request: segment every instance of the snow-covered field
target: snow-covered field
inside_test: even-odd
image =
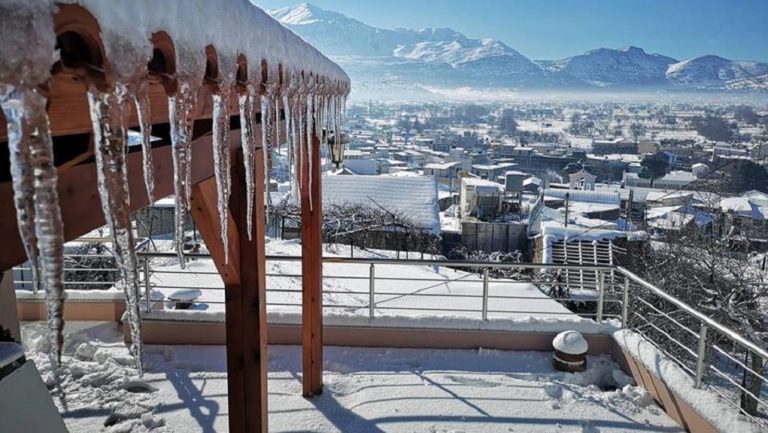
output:
[[[375,303],[377,316],[439,315],[443,316],[480,318],[482,306],[482,277],[476,274],[440,267],[407,264],[387,265],[375,265]],[[201,288],[203,293],[194,309],[211,313],[221,313],[224,309],[223,283],[210,259],[199,259],[188,262],[185,271],[180,270],[176,260],[163,259],[166,265],[153,264],[151,281],[156,289],[167,295],[182,287]],[[489,286],[489,311],[489,317],[504,318],[538,317],[573,318],[574,314],[542,293],[535,285],[507,280],[492,280]],[[369,302],[369,264],[326,263],[323,268],[324,276],[323,287],[326,312],[353,315],[367,315]],[[267,271],[267,305],[269,313],[294,313],[300,311],[301,293],[301,262],[269,260]],[[296,241],[272,240],[266,244],[267,255],[301,256],[301,244]],[[395,258],[395,251],[365,250],[354,249],[355,258]],[[349,246],[338,246],[335,253],[325,252],[326,256],[350,257]],[[420,258],[414,252],[410,258]],[[400,258],[406,259],[403,252]]]
[[[656,405],[645,390],[634,386],[608,357],[590,357],[587,372],[572,374],[557,372],[551,367],[551,353],[460,350],[380,349],[331,347],[325,349],[324,395],[313,399],[301,398],[301,350],[292,346],[271,346],[269,350],[269,420],[271,432],[403,432],[567,432],[574,433],[643,432],[682,432]],[[27,324],[22,330],[28,358],[36,363],[55,398],[70,431],[81,433],[109,432],[114,433],[227,432],[226,352],[222,346],[147,346],[146,374],[139,380],[115,324],[70,323],[63,364],[58,374],[60,389],[47,357],[42,324]]]

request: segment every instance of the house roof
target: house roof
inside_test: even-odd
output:
[[[447,162],[443,163],[430,163],[425,165],[424,168],[427,169],[431,169],[442,170],[451,168],[460,164],[460,162]]]
[[[369,205],[373,207],[379,206],[412,219],[420,226],[428,229],[436,234],[440,232],[439,209],[438,203],[437,184],[433,176],[328,176],[323,178],[323,205],[350,203]]]
[[[615,206],[619,206],[621,202],[621,198],[619,192],[604,192],[584,190],[566,189],[546,189],[544,193],[545,197],[561,199],[564,200],[567,193],[571,202],[598,203]]]

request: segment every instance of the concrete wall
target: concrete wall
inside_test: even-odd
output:
[[[91,301],[67,300],[64,304],[63,317],[65,321],[73,320],[90,321],[120,321],[126,309],[124,300],[112,301]],[[20,300],[15,303],[19,321],[39,321],[46,320],[47,314],[47,307],[44,301],[36,300]]]
[[[512,222],[506,223],[472,222],[462,222],[462,244],[470,250],[482,251],[490,253],[498,251],[503,252],[526,251],[528,242],[527,235],[527,225],[523,223]]]
[[[535,332],[447,329],[437,329],[373,326],[326,326],[322,327],[324,345],[359,347],[427,348],[436,349],[475,349],[480,347],[491,349],[525,351],[551,351],[556,332]],[[226,343],[225,323],[220,322],[189,322],[162,320],[144,320],[142,330],[145,344],[204,345],[221,345]],[[301,326],[296,324],[281,324],[269,323],[268,328],[268,344],[287,345],[301,345]],[[591,355],[610,354],[612,339],[608,334],[586,334]],[[130,341],[129,330],[124,325],[123,329],[125,341]]]

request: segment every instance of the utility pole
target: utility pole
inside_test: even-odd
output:
[[[570,194],[571,193],[566,193],[565,198],[565,217],[564,226],[566,227],[568,226],[569,218],[570,195]]]
[[[632,188],[630,188],[628,199],[628,202],[626,208],[627,216],[627,220],[631,225],[632,219],[632,214],[633,194],[634,192]]]

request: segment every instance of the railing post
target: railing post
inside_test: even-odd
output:
[[[622,305],[622,327],[627,329],[628,317],[629,290],[630,280],[625,275],[625,282],[623,290]]]
[[[706,351],[707,327],[703,322],[700,327],[699,338],[698,353],[696,369],[695,388],[701,388],[703,382],[704,366]]]
[[[372,262],[369,269],[369,318],[372,319],[374,318],[375,310],[375,266]]]
[[[483,273],[483,283],[482,306],[482,320],[488,320],[488,306],[489,284],[489,270],[485,269]]]
[[[598,299],[597,306],[596,319],[597,323],[602,323],[603,319],[604,303],[604,295],[605,273],[601,269],[598,273],[598,288],[597,286],[598,294]]]
[[[149,263],[149,258],[145,257],[143,261],[144,286],[145,291],[146,305],[145,311],[148,313],[152,311],[151,288],[150,282]]]

